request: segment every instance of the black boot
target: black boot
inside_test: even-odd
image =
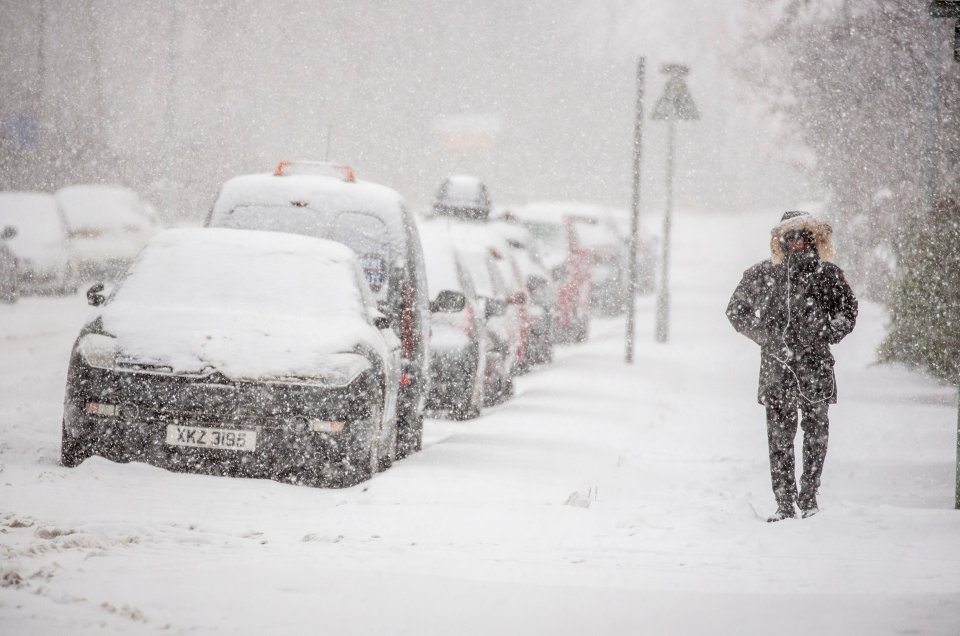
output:
[[[778,508],[774,514],[767,518],[767,522],[770,523],[777,522],[786,519],[792,519],[797,517],[796,511],[792,500],[783,500],[778,502]]]
[[[819,509],[816,497],[815,492],[807,492],[801,491],[798,501],[798,506],[801,510],[802,518],[806,519],[818,513]]]

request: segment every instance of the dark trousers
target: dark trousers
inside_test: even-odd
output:
[[[798,422],[798,410],[801,416],[800,425],[803,432],[803,473],[800,480],[799,506],[806,509],[813,502],[818,489],[827,449],[829,424],[827,402],[812,404],[802,399],[782,399],[766,405],[769,457],[773,490],[778,504],[792,505],[797,498],[797,488],[795,473],[794,443]]]

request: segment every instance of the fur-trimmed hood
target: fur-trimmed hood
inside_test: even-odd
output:
[[[817,253],[821,261],[832,261],[834,255],[831,226],[826,222],[806,212],[788,212],[783,215],[781,222],[771,230],[771,259],[774,264],[781,264],[784,260],[784,255],[782,241],[783,236],[787,233],[793,231],[808,230],[813,236]]]

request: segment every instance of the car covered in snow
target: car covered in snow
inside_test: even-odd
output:
[[[422,441],[427,375],[430,312],[428,306],[423,257],[415,222],[402,197],[395,191],[382,185],[356,179],[350,167],[320,162],[282,161],[274,173],[237,176],[223,185],[205,223],[211,227],[273,231],[305,235],[339,242],[351,248],[359,258],[368,284],[381,310],[389,319],[402,344],[403,367],[400,379],[399,427],[400,435],[399,457],[403,457],[420,449]]]
[[[484,404],[489,405],[496,404],[512,396],[514,391],[513,377],[518,367],[519,356],[523,347],[521,318],[515,304],[511,305],[507,286],[493,250],[482,242],[461,241],[457,243],[461,261],[469,273],[482,307],[482,313],[485,318],[486,346],[486,367],[484,371]]]
[[[519,224],[530,232],[534,244],[533,248],[538,260],[548,268],[553,284],[553,341],[559,343],[586,341],[590,322],[591,274],[591,256],[581,245],[579,237],[579,225],[574,218],[574,209],[567,204],[546,202],[510,206],[496,211],[493,217],[511,223]]]
[[[433,212],[434,216],[455,218],[463,220],[486,221],[491,213],[491,199],[486,185],[477,177],[470,175],[457,175],[447,176],[440,185],[433,204]]]
[[[7,242],[16,255],[19,269],[19,285],[22,293],[39,295],[73,293],[77,287],[77,281],[68,257],[66,226],[58,210],[55,197],[51,194],[38,192],[0,192],[0,226],[10,225],[17,228],[17,235]]]
[[[54,194],[67,231],[67,246],[70,265],[81,281],[93,281],[114,280],[124,272],[152,235],[159,230],[152,207],[141,199],[138,194],[127,188],[119,186],[95,184],[80,184],[62,188]]]
[[[553,318],[556,295],[554,285],[547,268],[541,261],[535,249],[535,243],[529,230],[519,224],[496,221],[489,224],[490,229],[503,237],[515,262],[520,281],[525,288],[527,296],[525,306],[528,325],[526,355],[523,362],[527,366],[550,362],[553,356]]]
[[[72,349],[64,403],[61,462],[73,467],[95,453],[118,461],[143,461],[174,469],[264,477],[308,484],[349,484],[369,477],[392,462],[396,449],[396,412],[400,344],[370,293],[355,255],[343,245],[315,238],[278,233],[198,228],[167,230],[152,239],[110,295],[98,283],[87,292],[89,302],[100,309],[82,329]]]
[[[431,313],[430,381],[427,407],[438,410],[446,410],[455,419],[468,419],[478,415],[484,402],[486,386],[487,352],[491,347],[484,312],[493,305],[484,303],[478,295],[471,275],[464,263],[453,236],[443,224],[426,223],[419,226],[426,267]]]
[[[19,285],[18,262],[13,250],[8,246],[8,241],[16,236],[18,230],[13,226],[0,226],[3,230],[0,230],[0,302],[9,303],[15,302],[19,295]]]

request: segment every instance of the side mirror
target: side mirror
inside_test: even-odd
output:
[[[88,304],[92,306],[100,306],[104,304],[106,300],[106,296],[102,293],[104,289],[104,283],[96,283],[87,290],[86,295]]]
[[[443,290],[437,295],[436,299],[431,302],[429,308],[432,313],[457,313],[464,310],[466,303],[466,299],[463,293],[450,290]]]
[[[8,240],[13,238],[17,235],[17,231],[15,227],[11,226],[5,226],[0,237],[3,240]]]
[[[505,315],[506,313],[507,305],[505,301],[496,299],[487,299],[485,305],[485,318],[488,319]]]
[[[513,294],[507,297],[506,302],[510,305],[522,305],[526,304],[527,300],[527,295],[522,291],[518,291]]]
[[[373,325],[379,330],[391,329],[391,326],[389,318],[379,310],[370,310],[370,318]]]

